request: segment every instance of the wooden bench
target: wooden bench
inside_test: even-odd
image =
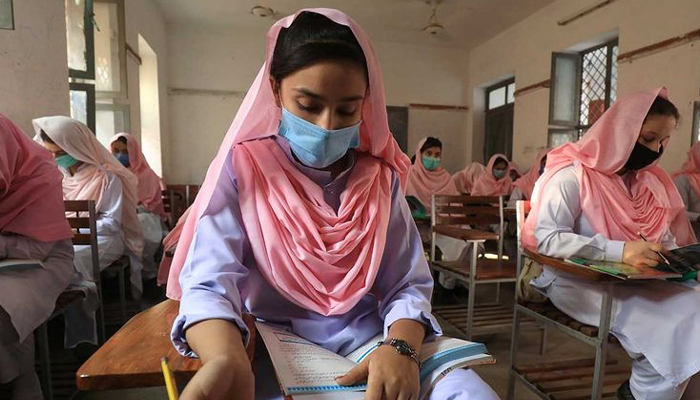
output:
[[[201,366],[199,359],[184,357],[177,352],[170,340],[170,333],[173,322],[178,314],[179,302],[172,300],[166,300],[151,308],[138,314],[131,319],[86,361],[76,373],[77,388],[84,391],[121,389],[156,386],[164,386],[164,381],[160,364],[161,357],[167,356],[178,383],[188,382]],[[254,318],[244,314],[244,320],[250,331],[251,336],[247,350],[249,359],[253,358],[255,335]]]

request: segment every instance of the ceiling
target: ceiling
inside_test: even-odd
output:
[[[468,49],[480,44],[547,5],[555,0],[443,0],[437,9],[437,21],[447,29],[437,35],[430,35],[422,31],[431,14],[431,6],[424,0],[195,0],[156,0],[168,23],[196,24],[203,27],[239,29],[251,34],[262,34],[277,20],[302,8],[317,7],[337,8],[351,16],[366,30],[374,41],[393,42]],[[271,7],[276,13],[275,17],[263,18],[253,16],[249,10],[256,5]]]

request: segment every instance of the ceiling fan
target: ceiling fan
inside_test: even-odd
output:
[[[436,14],[437,8],[442,1],[443,0],[425,0],[431,7],[432,12],[429,18],[428,24],[422,30],[427,33],[431,35],[436,35],[441,32],[446,28],[438,22]]]

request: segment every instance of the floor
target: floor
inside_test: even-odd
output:
[[[520,340],[521,344],[518,355],[518,362],[529,363],[545,360],[550,361],[592,357],[594,353],[591,347],[570,338],[555,330],[548,330],[546,353],[544,357],[539,354],[541,331],[537,330],[523,331]],[[508,384],[508,375],[511,333],[502,333],[487,337],[475,338],[475,340],[484,342],[491,353],[498,362],[494,365],[483,366],[474,368],[479,374],[499,395],[502,399],[506,399]],[[57,397],[61,399],[90,400],[94,399],[107,400],[138,400],[142,399],[157,400],[168,400],[163,386],[153,388],[129,390],[93,392],[81,392],[68,397]],[[518,383],[516,387],[516,394],[514,398],[518,400],[533,400],[539,398]],[[154,289],[150,295],[144,297],[142,307],[147,307],[157,301],[162,294]],[[454,294],[447,292],[438,292],[435,299],[436,303],[455,300]],[[612,352],[611,357],[628,362],[625,353],[619,349]],[[512,286],[503,288],[503,293],[512,293]],[[457,336],[456,332],[452,332],[447,328],[445,334],[452,336]],[[485,289],[485,293],[477,293],[488,297],[490,289]],[[458,300],[464,297],[464,291],[456,295]]]

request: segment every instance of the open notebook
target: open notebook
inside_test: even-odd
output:
[[[337,385],[334,379],[346,373],[367,357],[377,346],[382,337],[378,336],[370,340],[364,345],[345,357],[336,354],[285,330],[256,321],[258,333],[265,343],[284,394],[296,400],[363,400],[366,384],[348,387]],[[438,381],[453,370],[469,366],[494,363],[494,359],[486,353],[484,344],[449,338],[439,338],[435,341],[423,344],[420,356],[421,364],[420,374],[421,388],[420,399],[424,399]]]
[[[42,262],[37,260],[21,259],[2,259],[0,262],[0,273],[7,271],[14,271],[34,269],[38,269],[43,268]]]

